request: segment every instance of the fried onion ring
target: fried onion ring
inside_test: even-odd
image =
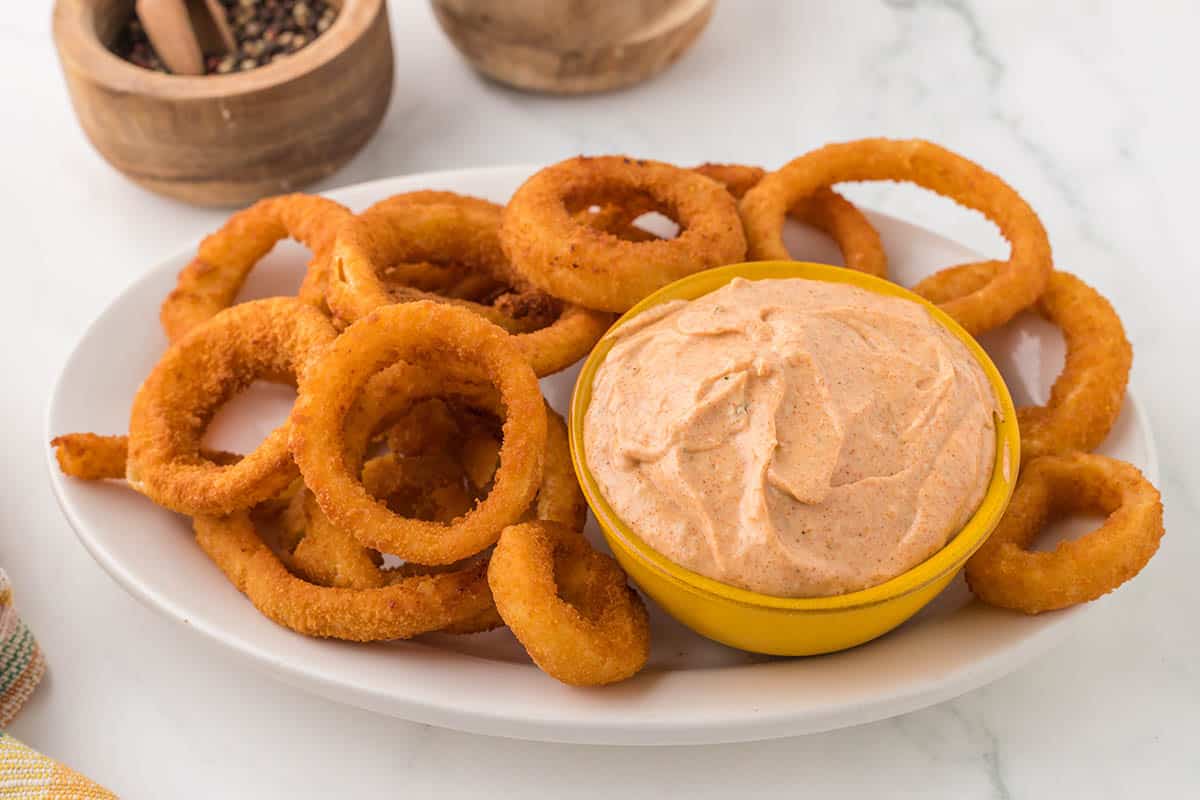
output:
[[[305,489],[303,493],[303,534],[292,552],[292,565],[309,582],[323,586],[364,589],[382,587],[387,581],[379,568],[380,562],[375,552],[363,547],[353,538],[336,527],[320,509],[311,492]]]
[[[496,276],[480,270],[477,265],[453,263],[412,262],[386,266],[379,275],[385,284],[401,284],[451,298],[481,301],[504,290],[504,282]],[[495,206],[489,201],[474,196],[439,190],[417,190],[391,196],[368,207],[364,213],[385,212],[409,205],[447,204],[472,208],[481,213],[495,214]]]
[[[1022,460],[1026,461],[1042,455],[1094,450],[1105,440],[1120,414],[1128,382],[1133,353],[1119,317],[1107,299],[1076,276],[1057,270],[1052,273],[1045,291],[1034,306],[1036,312],[1061,330],[1066,346],[1065,366],[1051,388],[1049,402],[1044,406],[1019,408],[1017,414],[1021,437]],[[942,270],[919,283],[914,290],[936,303],[963,296],[986,284],[1001,266],[999,262],[980,262]]]
[[[335,243],[327,294],[330,307],[342,319],[352,322],[383,305],[424,299],[461,305],[511,332],[520,332],[521,325],[497,310],[479,303],[444,297],[407,286],[385,283],[382,273],[393,264],[413,262],[465,265],[493,277],[502,275],[507,266],[494,237],[494,220],[499,220],[499,208],[473,198],[461,203],[416,202],[390,198],[357,217],[342,228]]]
[[[456,307],[428,302],[381,307],[346,330],[313,366],[299,394],[291,431],[291,447],[304,478],[320,506],[335,525],[354,534],[363,545],[419,563],[433,565],[453,563],[493,545],[504,526],[516,521],[535,495],[541,479],[546,437],[546,418],[536,376],[507,334],[479,317]],[[457,363],[483,372],[498,391],[506,412],[501,450],[501,466],[489,494],[469,514],[449,525],[399,517],[369,495],[345,455],[344,438],[347,414],[370,378],[386,367],[401,361],[433,372]]]
[[[1138,469],[1124,462],[1093,454],[1075,453],[1036,458],[1024,466],[1009,506],[997,529],[968,562],[965,576],[972,591],[986,603],[1031,614],[1064,608],[1095,599],[1113,590],[1140,572],[1157,550],[1164,531],[1160,494]],[[1108,519],[1097,529],[1077,540],[1060,542],[1052,552],[1034,552],[1027,549],[1048,521],[1073,512],[1100,512]]]
[[[586,522],[588,507],[575,474],[570,455],[568,433],[565,420],[547,405],[547,444],[542,482],[534,506],[537,519],[563,524],[574,530],[582,530]]]
[[[493,305],[434,294],[410,287],[385,284],[383,276],[391,264],[417,261],[466,265],[490,278],[513,284],[512,270],[499,245],[498,235],[502,208],[477,198],[461,197],[457,203],[401,201],[398,197],[382,202],[341,228],[334,247],[328,295],[329,305],[340,318],[351,322],[379,307],[393,303],[429,300],[461,306],[508,330],[539,376],[552,374],[576,362],[592,348],[612,321],[609,315],[563,303],[534,291],[501,295]]]
[[[55,449],[56,458],[62,472],[69,476],[85,480],[104,480],[115,479],[124,480],[126,476],[128,437],[119,435],[101,435],[93,433],[71,433],[55,437],[50,443]],[[201,448],[201,457],[218,464],[225,465],[236,463],[242,457],[238,454]]]
[[[481,431],[470,431],[471,423],[464,412],[457,415],[458,427],[452,432],[446,422],[447,404],[439,398],[419,399],[422,394],[447,389],[428,373],[400,363],[373,378],[351,412],[346,442],[348,464],[358,463],[375,428],[389,425],[388,442],[402,442],[414,455],[391,454],[367,460],[362,469],[362,484],[373,497],[384,499],[397,492],[406,497],[412,491],[426,502],[429,519],[449,521],[466,510],[449,505],[439,489],[455,487],[446,480],[460,480],[466,469],[467,450],[463,450],[463,466],[458,470],[412,473],[411,466],[426,458],[446,458],[455,438],[466,426],[469,439]],[[368,588],[386,583],[398,571],[378,568],[373,551],[362,546],[352,535],[330,524],[318,507],[308,507],[306,517],[314,521],[317,540],[310,546],[294,545],[293,567],[312,582],[356,588]],[[572,469],[565,420],[547,406],[547,437],[543,479],[530,510],[532,516],[582,527],[586,520],[587,506]],[[447,387],[472,396],[452,402],[476,404],[492,414],[503,415],[503,408],[490,390],[482,392],[471,384],[456,380]],[[467,634],[490,630],[503,624],[493,607],[474,618],[442,629],[444,633]],[[498,458],[485,459],[474,485],[481,489],[492,480]],[[448,569],[409,563],[399,570],[406,575],[428,574]],[[401,435],[410,426],[425,431],[418,437]]]
[[[322,281],[324,266],[339,226],[353,215],[340,204],[319,196],[291,194],[263,199],[230,217],[220,230],[208,236],[201,242],[196,256],[179,274],[176,287],[167,297],[160,310],[160,320],[169,340],[174,343],[192,329],[232,304],[253,267],[282,239],[293,238],[314,253],[300,293],[301,298],[320,307],[324,291]]]
[[[734,200],[717,182],[670,164],[615,156],[571,158],[535,173],[516,191],[504,212],[499,239],[513,267],[524,279],[552,295],[587,308],[623,312],[660,287],[694,272],[743,260],[747,247]],[[637,192],[648,194],[682,228],[675,239],[631,242],[585,224],[575,217],[581,208],[617,201]]]
[[[602,685],[626,679],[640,670],[647,660],[649,645],[648,617],[642,599],[626,584],[626,575],[612,558],[594,551],[583,536],[562,525],[548,522],[531,522],[505,528],[492,555],[487,576],[498,612],[539,668],[563,683],[582,686]]]
[[[823,188],[847,181],[907,181],[946,196],[987,216],[1011,244],[1011,255],[986,286],[942,304],[943,309],[974,336],[1003,324],[1036,301],[1046,286],[1052,267],[1050,246],[1043,225],[1028,204],[1000,178],[952,152],[923,140],[867,139],[826,146],[796,158],[776,172],[768,174],[741,200],[740,209],[753,259],[789,259],[782,237],[783,220],[789,208]]]
[[[277,623],[304,635],[364,642],[403,639],[477,618],[488,611],[491,602],[484,561],[466,569],[403,577],[379,588],[353,589],[320,586],[293,575],[263,541],[246,511],[225,517],[196,517],[193,524],[197,542],[228,578],[260,612]]]
[[[274,298],[237,304],[202,324],[169,349],[137,391],[131,412],[126,477],[131,486],[160,505],[188,515],[222,515],[252,507],[284,491],[298,473],[288,449],[289,421],[278,427],[253,451],[233,465],[220,466],[202,455],[200,443],[205,429],[221,405],[256,379],[293,380],[302,388],[308,367],[337,336],[332,326],[318,310],[294,298]]]
[[[839,193],[825,186],[793,205],[788,211],[788,216],[803,224],[813,227],[831,237],[839,248],[845,267],[886,279],[888,275],[887,258],[878,233],[863,213]],[[738,201],[765,176],[766,170],[756,166],[706,163],[691,169],[722,184]]]

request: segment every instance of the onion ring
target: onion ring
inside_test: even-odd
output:
[[[452,563],[494,544],[504,526],[516,521],[534,496],[541,480],[546,431],[544,407],[534,372],[504,332],[463,309],[435,303],[421,302],[381,307],[346,330],[314,365],[299,394],[291,431],[291,449],[303,475],[323,511],[340,529],[352,531],[363,545],[419,563],[434,565]],[[367,493],[353,468],[347,463],[342,443],[348,410],[373,374],[400,360],[435,372],[445,364],[462,364],[482,371],[497,389],[506,411],[500,469],[488,496],[468,514],[450,526],[397,516]]]
[[[420,400],[420,393],[438,390],[427,374],[401,363],[372,379],[352,414],[346,443],[348,464],[357,463],[374,427],[390,424],[389,441],[396,441],[400,430],[410,424],[422,427],[430,412],[436,420],[446,409],[444,402]],[[350,588],[369,588],[386,584],[397,570],[378,568],[374,551],[364,547],[350,534],[332,525],[315,504],[306,508],[305,518],[312,521],[316,539],[310,546],[304,546],[304,538],[294,547],[292,567],[313,582]],[[530,512],[535,517],[583,527],[588,508],[574,475],[570,457],[566,425],[562,417],[546,406],[548,420],[544,475]],[[370,459],[363,465],[362,484],[373,497],[382,498],[402,489],[416,489],[432,504],[431,520],[457,516],[424,477],[406,474],[401,457],[411,461],[429,456],[399,456],[395,453]],[[493,606],[470,620],[448,626],[442,632],[461,635],[494,629],[503,624]],[[443,426],[439,434],[401,440],[422,450],[452,446],[448,430]],[[400,568],[403,575],[430,574],[447,570],[409,562]],[[476,394],[471,401],[494,413],[503,414],[501,405],[485,394]],[[486,468],[476,478],[476,486],[482,488],[492,480],[497,459],[485,460]]]
[[[1024,466],[1009,506],[997,529],[968,562],[965,576],[972,591],[986,603],[1031,614],[1064,608],[1099,598],[1136,575],[1156,552],[1164,532],[1160,494],[1138,470],[1130,464],[1094,454],[1077,453],[1036,458]],[[1033,552],[1027,549],[1043,526],[1051,519],[1076,511],[1105,513],[1108,519],[1097,529],[1077,540],[1060,542],[1052,552]]]
[[[1094,450],[1105,440],[1120,414],[1132,364],[1133,352],[1119,317],[1107,299],[1076,276],[1057,270],[1052,273],[1045,291],[1034,306],[1036,312],[1061,330],[1066,346],[1066,356],[1063,370],[1054,382],[1047,405],[1017,409],[1021,437],[1022,461],[1044,455]],[[970,293],[990,280],[1000,265],[996,262],[980,262],[942,270],[921,282],[914,290],[935,302],[943,302]]]
[[[640,670],[647,660],[649,644],[648,614],[640,597],[626,584],[626,575],[612,558],[594,551],[582,535],[554,522],[530,522],[505,528],[492,555],[487,576],[498,612],[539,668],[563,683],[582,686],[601,685],[626,679]]]
[[[363,642],[403,639],[473,619],[488,610],[491,600],[486,579],[486,563],[478,563],[467,569],[425,575],[405,576],[379,588],[357,589],[318,586],[293,575],[263,541],[246,511],[223,517],[195,517],[193,526],[198,544],[259,611],[277,623],[304,635]]]
[[[453,298],[444,298],[403,286],[387,286],[381,276],[383,270],[393,264],[415,262],[464,265],[492,277],[503,276],[507,266],[495,239],[500,209],[475,198],[463,198],[460,203],[403,201],[400,196],[380,203],[357,217],[340,231],[334,246],[327,297],[331,309],[346,322],[353,322],[378,307],[401,301],[426,299],[463,305],[492,322],[512,332],[521,330],[514,322],[490,307]]]
[[[190,515],[222,515],[251,507],[284,491],[298,473],[288,449],[289,422],[278,427],[252,452],[233,465],[221,466],[202,456],[200,443],[205,429],[221,405],[257,378],[280,381],[295,380],[302,389],[307,368],[337,336],[332,326],[318,310],[294,298],[274,298],[238,304],[215,315],[169,349],[137,391],[131,412],[126,477],[132,487],[163,507]]]
[[[127,437],[98,435],[94,433],[71,433],[55,437],[50,443],[55,449],[56,458],[61,471],[67,475],[86,480],[123,479],[125,475],[127,447]]]
[[[93,433],[71,433],[55,437],[50,443],[55,449],[56,458],[62,472],[69,476],[85,480],[126,479],[128,437],[119,435],[101,435]],[[201,457],[220,465],[234,464],[242,458],[239,454],[201,448]]]
[[[887,257],[878,233],[863,213],[839,193],[825,186],[793,205],[788,211],[788,216],[830,236],[839,247],[845,267],[886,279],[888,275]],[[766,175],[765,169],[747,165],[706,163],[691,169],[723,184],[738,201]]]
[[[480,300],[505,288],[503,281],[469,264],[418,262],[387,266],[381,276],[385,283],[399,283],[446,297],[470,300]],[[364,213],[383,212],[414,204],[447,204],[472,208],[480,213],[495,214],[495,205],[485,199],[442,190],[418,190],[391,196],[368,207]]]
[[[547,443],[542,481],[535,501],[534,510],[537,519],[566,525],[574,530],[582,530],[587,520],[588,507],[575,474],[570,455],[568,433],[565,420],[547,405]]]
[[[740,207],[752,259],[789,259],[781,236],[785,213],[799,201],[822,188],[849,181],[908,181],[952,198],[962,205],[983,213],[996,224],[1011,246],[1011,255],[986,286],[942,304],[942,308],[974,336],[1002,324],[1036,301],[1046,286],[1052,267],[1050,246],[1043,225],[1028,204],[1000,178],[952,152],[928,142],[917,140],[866,139],[822,147],[795,159],[776,172],[767,175],[743,197]]]
[[[197,255],[179,274],[176,287],[167,297],[160,310],[160,320],[170,342],[176,342],[192,329],[233,304],[250,271],[281,239],[292,238],[309,248],[314,253],[299,295],[306,301],[321,307],[324,290],[321,285],[326,260],[338,227],[353,215],[340,204],[319,196],[292,194],[266,198],[235,214],[216,232],[206,237],[199,246]]]
[[[444,297],[409,287],[389,287],[381,276],[389,264],[408,262],[428,262],[467,265],[491,279],[515,284],[511,269],[500,247],[498,237],[502,208],[477,198],[459,197],[458,203],[420,202],[390,198],[342,227],[334,246],[328,300],[333,311],[345,321],[353,321],[379,307],[397,302],[430,300],[464,307],[513,333],[517,347],[525,354],[539,376],[550,375],[574,363],[590,351],[611,323],[611,316],[544,297],[507,296],[494,306],[452,297]]]
[[[746,243],[733,199],[719,184],[695,173],[665,163],[611,156],[571,158],[533,174],[514,194],[504,212],[500,232],[500,241],[513,267],[525,280],[554,296],[582,306],[605,311],[625,312],[648,294],[677,279],[708,268],[741,261],[745,257]],[[602,205],[637,192],[647,193],[680,224],[681,234],[670,240],[630,242],[582,223],[573,215],[590,204]]]
[[[386,579],[380,570],[378,557],[375,552],[361,546],[356,540],[333,525],[317,504],[311,492],[305,489],[302,498],[304,526],[303,533],[292,552],[292,565],[309,582],[323,586],[363,589],[376,588],[385,585]]]

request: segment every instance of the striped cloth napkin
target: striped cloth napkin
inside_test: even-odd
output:
[[[0,730],[0,800],[113,800],[117,796],[61,764],[35,751],[4,732]],[[12,601],[11,585],[5,572],[0,569],[0,728],[6,727],[32,693],[45,672],[44,658],[30,630],[18,616]]]

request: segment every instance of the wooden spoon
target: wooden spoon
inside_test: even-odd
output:
[[[171,72],[178,75],[204,75],[204,49],[220,55],[236,49],[236,43],[222,7],[217,0],[136,0],[135,10],[150,43]]]

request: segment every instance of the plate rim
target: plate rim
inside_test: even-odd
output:
[[[1076,630],[1078,620],[1097,606],[1094,602],[1058,612],[1060,622],[1032,633],[1013,647],[956,669],[951,675],[929,675],[889,690],[881,697],[802,714],[781,705],[778,710],[758,709],[758,713],[731,717],[638,720],[633,723],[605,716],[594,719],[551,720],[531,712],[521,717],[488,713],[488,709],[464,704],[437,704],[416,692],[389,695],[373,687],[337,682],[322,671],[289,661],[243,637],[226,634],[207,623],[194,621],[173,601],[148,588],[85,531],[86,525],[73,513],[66,495],[67,480],[59,471],[53,448],[46,446],[46,468],[57,506],[83,547],[117,585],[145,606],[191,629],[274,679],[333,701],[416,722],[478,734],[539,741],[584,744],[662,745],[745,742],[821,732],[880,720],[943,702],[985,685],[1031,662]],[[85,344],[112,310],[171,265],[187,257],[196,245],[194,237],[156,262],[107,301],[78,336],[53,383],[43,418],[45,442],[54,436],[53,420],[63,400],[63,386]],[[517,164],[407,174],[347,185],[321,194],[336,200],[343,194],[365,192],[407,181],[439,182],[534,173],[539,165]],[[1148,416],[1138,397],[1137,380],[1132,376],[1124,404],[1143,433],[1147,460],[1142,469],[1152,482],[1160,477],[1157,446]],[[881,212],[863,208],[870,218],[935,236],[970,250],[948,236]],[[502,664],[457,651],[453,656],[497,668],[532,670],[528,665]],[[741,665],[716,668],[710,671],[746,669]]]

